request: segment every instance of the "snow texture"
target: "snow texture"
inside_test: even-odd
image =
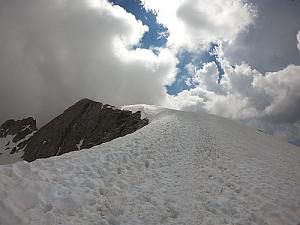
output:
[[[281,225],[285,224],[296,225],[300,223],[300,149],[287,143],[281,142],[262,132],[242,126],[232,121],[203,113],[199,114],[157,108],[153,106],[139,105],[152,119],[150,124],[133,133],[87,150],[68,153],[58,157],[38,160],[31,163],[23,162],[0,166],[0,225],[33,224],[95,225],[144,224],[177,224],[196,225],[220,224],[251,225],[256,224]],[[135,106],[130,106],[133,111]]]

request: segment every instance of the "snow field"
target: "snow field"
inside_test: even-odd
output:
[[[184,224],[188,225],[211,224],[234,224],[239,225],[256,224],[281,225],[286,224],[297,225],[300,221],[300,152],[299,148],[276,140],[261,132],[247,128],[228,120],[209,115],[157,109],[143,105],[143,113],[148,113],[152,122],[136,132],[84,151],[73,152],[57,157],[35,161],[31,163],[21,162],[0,167],[0,225],[31,224],[63,224],[70,225],[109,224],[113,225],[124,224]]]

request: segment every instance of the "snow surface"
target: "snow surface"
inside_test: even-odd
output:
[[[41,225],[63,224],[70,225],[109,224],[113,225],[124,224],[132,225],[139,224],[180,224],[193,225],[224,224],[297,225],[300,221],[300,149],[287,143],[281,142],[262,132],[242,126],[229,120],[203,113],[199,114],[169,110],[143,105],[144,113],[149,113],[152,118],[151,123],[136,132],[84,151],[78,151],[47,159],[37,160],[31,163],[22,162],[0,166],[0,225],[28,224]]]
[[[159,118],[159,114],[162,113],[166,113],[166,108],[165,108],[158,106],[142,104],[137,104],[135,105],[128,105],[120,107],[120,109],[124,110],[128,110],[133,112],[134,113],[138,111],[141,111],[141,119],[147,118],[150,122],[154,120],[155,119]],[[173,110],[169,109],[167,110],[170,112]]]

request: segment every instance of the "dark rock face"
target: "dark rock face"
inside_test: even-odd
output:
[[[141,119],[141,115],[140,112],[133,113],[129,111],[125,111],[117,109],[109,105],[107,105],[87,99],[83,99],[78,102],[66,110],[60,115],[38,130],[28,142],[24,150],[23,159],[30,162],[40,158],[46,158],[77,150],[90,148],[96,145],[106,142],[133,132],[148,124],[148,119]]]
[[[0,138],[5,137],[8,135],[16,135],[14,138],[14,142],[17,142],[22,139],[30,133],[36,130],[37,130],[36,125],[36,121],[31,117],[28,118],[20,120],[8,120],[0,126]]]
[[[6,146],[7,146],[5,150],[7,151],[11,151],[10,153],[12,154],[18,151],[23,148],[24,148],[28,141],[28,139],[24,140],[23,139],[28,135],[32,133],[37,130],[36,123],[36,121],[31,117],[28,118],[20,120],[8,120],[0,126],[0,138],[4,138],[8,135],[12,135],[14,136],[12,140],[11,141],[12,143],[7,143]],[[18,144],[12,148],[11,147],[14,142],[15,143]]]

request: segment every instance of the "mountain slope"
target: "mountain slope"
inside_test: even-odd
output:
[[[150,117],[151,123],[136,132],[84,151],[74,152],[57,157],[35,161],[31,163],[21,162],[0,167],[0,224],[129,224],[270,224],[298,224],[300,220],[300,149],[291,145],[278,141],[266,134],[240,125],[232,121],[210,115],[176,111],[140,105],[124,108],[131,109],[143,109],[142,115]]]
[[[37,132],[29,141],[24,151],[23,159],[30,162],[40,158],[46,158],[66,153],[71,151],[75,151],[83,149],[87,149],[99,144],[110,141],[118,137],[131,133],[148,124],[149,121],[140,119],[140,112],[133,113],[127,111],[116,109],[112,106],[87,99],[82,99],[67,109],[60,115],[55,118],[37,131]]]
[[[25,148],[29,140],[35,133],[37,131],[36,122],[32,117],[21,120],[8,120],[0,126],[0,164],[6,164],[15,162],[19,161],[24,152],[24,148]]]
[[[55,118],[38,130],[35,125],[35,121],[31,118],[15,121],[10,119],[0,127],[0,164],[7,164],[11,162],[19,161],[23,159],[29,162],[33,161],[39,158],[46,158],[66,153],[71,151],[75,151],[83,149],[87,149],[100,144],[133,132],[148,124],[148,119],[142,119],[139,111],[133,113],[130,111],[117,109],[109,105],[87,99],[82,99],[67,109],[61,114]],[[26,137],[23,142],[25,135]]]

